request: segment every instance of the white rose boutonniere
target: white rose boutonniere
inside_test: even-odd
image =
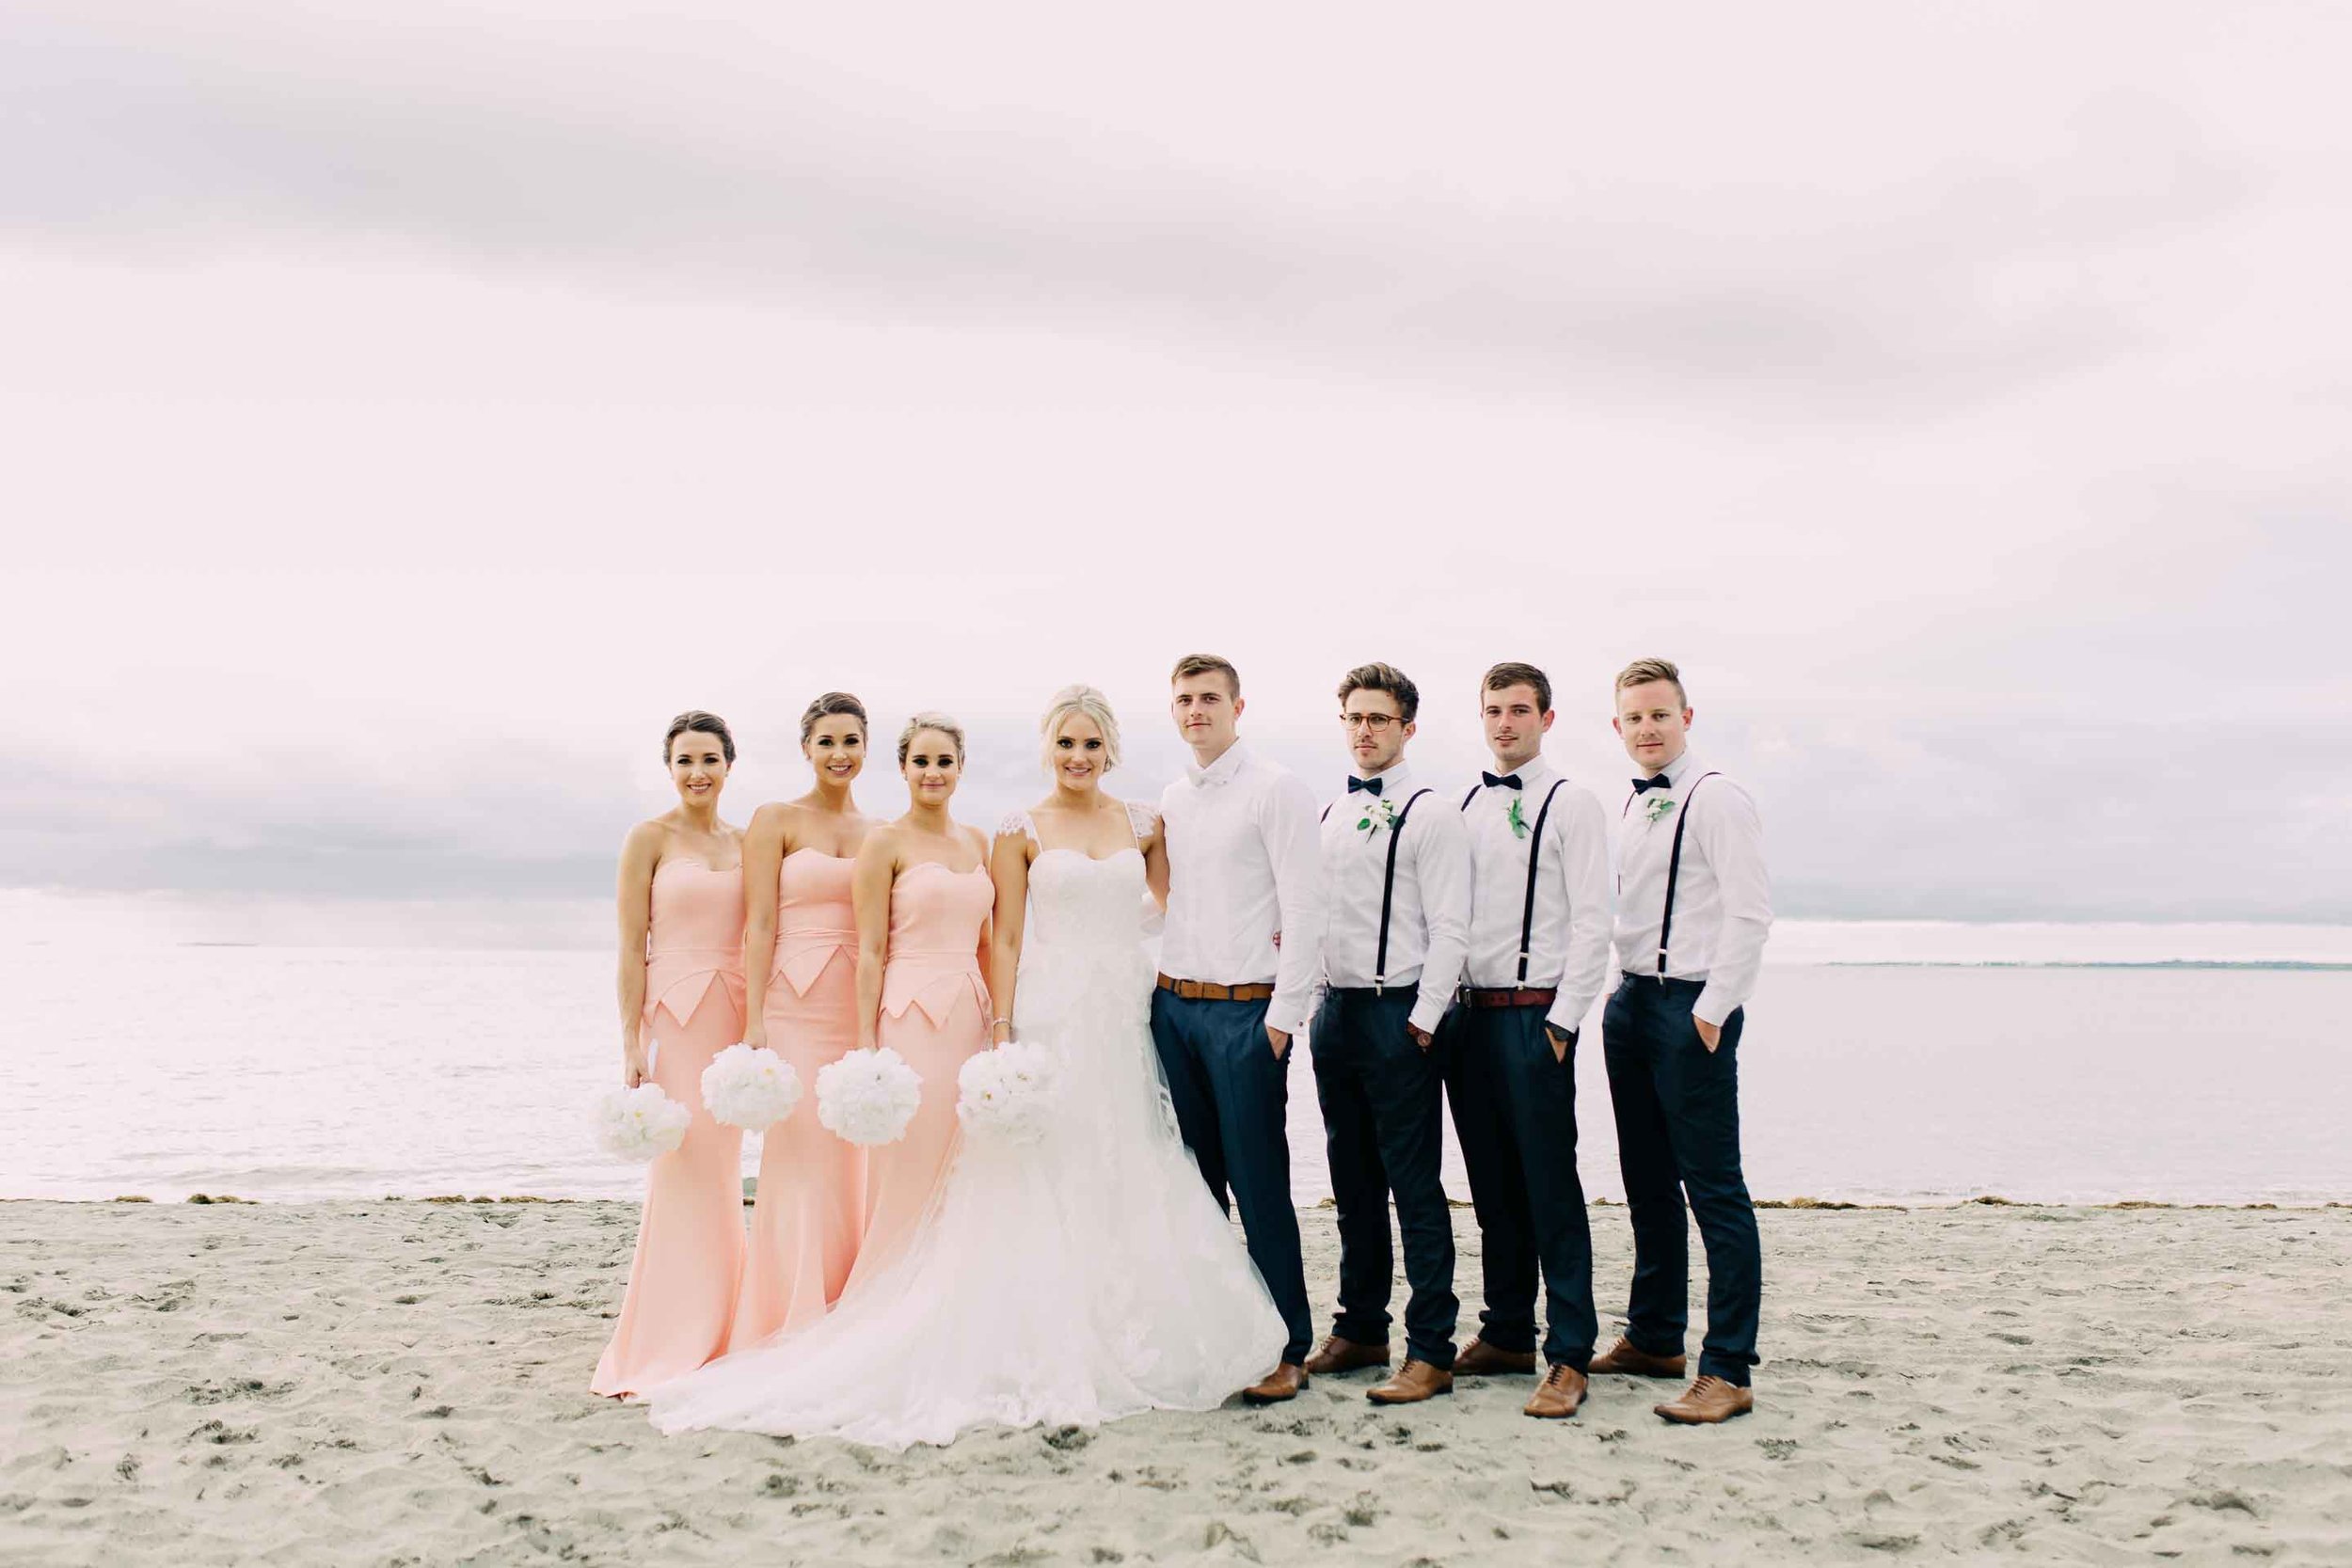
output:
[[[1653,795],[1646,800],[1645,808],[1648,821],[1654,824],[1676,808],[1676,800],[1662,795]]]
[[[1380,796],[1366,795],[1357,826],[1358,830],[1366,833],[1368,840],[1375,835],[1384,827],[1393,829],[1399,814],[1396,805]]]

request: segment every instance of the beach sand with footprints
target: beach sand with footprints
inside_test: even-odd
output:
[[[639,1410],[592,1399],[585,1386],[619,1298],[637,1219],[633,1205],[389,1201],[312,1205],[0,1203],[0,1560],[11,1563],[907,1563],[1853,1561],[1999,1556],[2038,1562],[2352,1560],[2352,1209],[2217,1211],[1976,1206],[1924,1211],[1766,1212],[1767,1282],[1758,1411],[1717,1429],[1672,1429],[1648,1413],[1667,1386],[1603,1378],[1578,1419],[1540,1424],[1518,1415],[1527,1380],[1464,1380],[1452,1399],[1384,1413],[1361,1398],[1370,1374],[1321,1380],[1289,1406],[1136,1418],[1096,1431],[990,1431],[900,1455],[737,1434],[659,1437]],[[1621,1299],[1630,1257],[1623,1210],[1599,1206],[1593,1213],[1602,1301]],[[1329,1214],[1309,1212],[1304,1227],[1316,1302],[1328,1306],[1337,1259]],[[1475,1226],[1461,1212],[1462,1280],[1477,1280]]]

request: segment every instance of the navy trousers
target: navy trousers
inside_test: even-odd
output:
[[[1575,1050],[1557,1060],[1543,1025],[1544,1007],[1474,1008],[1456,1005],[1446,1017],[1437,1042],[1482,1238],[1485,1303],[1478,1338],[1497,1350],[1524,1354],[1536,1349],[1534,1309],[1539,1267],[1546,1298],[1545,1359],[1586,1370],[1597,1334],[1587,1210],[1576,1165]]]
[[[1453,1289],[1454,1256],[1450,1212],[1441,1180],[1441,1075],[1433,1054],[1416,1044],[1406,1027],[1419,992],[1407,986],[1377,993],[1366,988],[1328,990],[1312,1023],[1311,1046],[1341,1242],[1340,1295],[1332,1332],[1355,1343],[1384,1344],[1389,1340],[1394,1259],[1389,1214],[1392,1192],[1409,1290],[1405,1323],[1408,1356],[1444,1370],[1453,1367],[1458,1303]]]
[[[1603,1011],[1604,1048],[1636,1252],[1625,1336],[1637,1348],[1656,1355],[1680,1354],[1685,1349],[1689,1291],[1686,1211],[1696,1218],[1708,1268],[1708,1318],[1698,1372],[1745,1386],[1754,1365],[1761,1295],[1760,1239],[1740,1156],[1737,1054],[1744,1013],[1737,1008],[1724,1020],[1717,1051],[1707,1051],[1691,1015],[1703,982],[1626,975]]]
[[[1278,1060],[1265,1034],[1266,1002],[1185,1000],[1166,990],[1153,990],[1151,1025],[1183,1136],[1213,1195],[1229,1214],[1238,1206],[1249,1253],[1290,1335],[1282,1360],[1301,1364],[1308,1354],[1312,1328],[1290,1179],[1286,1126],[1289,1052]]]

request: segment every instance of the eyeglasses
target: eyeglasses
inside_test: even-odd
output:
[[[1343,727],[1350,729],[1368,728],[1375,734],[1383,733],[1400,721],[1397,716],[1384,713],[1343,713],[1341,717]]]

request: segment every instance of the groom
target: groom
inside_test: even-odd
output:
[[[1289,1176],[1286,1121],[1288,1060],[1292,1037],[1303,1027],[1320,955],[1323,906],[1315,804],[1303,782],[1239,742],[1235,724],[1245,708],[1234,666],[1215,655],[1181,658],[1172,673],[1171,713],[1195,762],[1161,797],[1171,879],[1151,1023],[1183,1137],[1221,1207],[1238,1202],[1248,1251],[1286,1326],[1289,1340],[1276,1368],[1241,1396],[1258,1404],[1291,1400],[1304,1387],[1311,1323]]]

